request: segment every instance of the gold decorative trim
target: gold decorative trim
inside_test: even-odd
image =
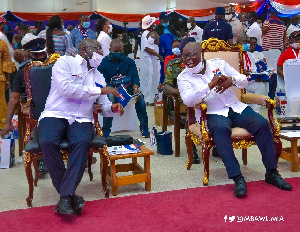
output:
[[[198,146],[202,144],[202,140],[200,139],[198,135],[195,134],[190,131],[189,130],[188,135],[189,137],[190,135],[191,139],[196,146]]]
[[[233,147],[237,149],[246,149],[248,148],[255,143],[255,141],[251,141],[241,140],[237,142],[232,142]]]

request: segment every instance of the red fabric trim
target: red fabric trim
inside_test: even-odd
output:
[[[156,13],[140,14],[118,14],[114,13],[100,12],[95,11],[95,13],[99,14],[107,18],[108,18],[119,21],[134,22],[138,22],[142,20],[146,15],[151,15],[149,16],[154,17],[158,18],[160,13],[161,12]]]
[[[43,20],[48,20],[54,15],[58,15],[64,20],[78,20],[80,15],[83,14],[91,15],[94,12],[84,12],[60,13],[33,13],[17,12],[13,12],[11,13],[18,17],[28,21]]]
[[[241,12],[249,13],[251,11],[255,11],[261,7],[265,2],[265,0],[260,0],[260,1],[247,4],[243,5],[239,5],[235,6],[235,8],[236,12],[240,13]]]
[[[200,17],[207,16],[211,15],[215,13],[216,8],[209,8],[207,9],[190,10],[175,10],[175,12],[178,12],[180,14],[186,15],[194,17]]]
[[[287,0],[289,1],[285,0],[273,0],[276,2],[280,4],[287,5],[299,5],[299,0]]]

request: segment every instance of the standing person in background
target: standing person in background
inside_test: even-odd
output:
[[[238,18],[241,23],[242,23],[243,29],[242,33],[246,33],[247,29],[248,29],[247,14],[243,12],[241,12],[240,14],[239,12]]]
[[[137,30],[135,31],[134,36],[135,40],[134,51],[134,59],[140,58],[138,57],[137,56],[138,47],[142,48],[141,47],[141,38],[144,30],[143,30],[141,26],[142,24],[142,22],[140,22],[140,24]]]
[[[100,43],[103,50],[104,57],[105,55],[106,57],[109,53],[110,46],[111,40],[110,35],[112,32],[112,26],[110,22],[107,18],[103,18],[99,19],[96,25],[96,30],[99,35],[97,39],[98,42]]]
[[[231,6],[230,6],[226,8],[225,13],[225,20],[230,24],[232,28],[233,40],[233,44],[236,44],[237,37],[241,34],[243,33],[243,29],[244,29],[242,22],[240,22],[240,20],[235,17],[235,8]]]
[[[14,50],[7,37],[5,34],[5,28],[6,28],[8,23],[4,17],[0,17],[0,40],[4,40],[6,43],[8,47],[12,63],[13,62],[15,61],[14,58]]]
[[[247,14],[247,19],[250,26],[247,31],[246,34],[250,37],[256,37],[257,39],[257,44],[261,46],[262,44],[262,31],[258,23],[257,24],[258,16],[257,12],[253,11],[252,11]]]
[[[32,33],[31,33],[29,29],[29,25],[27,25],[23,23],[21,23],[18,29],[19,34],[23,37],[22,38],[21,42],[22,46],[28,42],[32,40],[37,38],[37,36],[36,36]]]
[[[194,17],[190,17],[187,21],[187,27],[189,31],[188,33],[188,37],[194,37],[196,41],[197,42],[201,43],[202,42],[203,30],[203,29],[197,26],[196,23],[195,19]]]
[[[223,40],[227,42],[231,45],[233,45],[233,38],[232,29],[231,25],[226,22],[225,21],[225,9],[222,7],[217,7],[215,13],[215,20],[211,22],[206,25],[203,31],[203,35],[202,40],[206,40],[210,38],[216,38],[220,40]]]
[[[158,25],[156,26],[155,30],[158,34],[160,36],[166,33],[170,33],[174,36],[179,37],[181,37],[180,33],[177,31],[176,30],[174,26],[169,24],[169,21],[170,19],[167,13],[168,12],[161,12],[160,16],[159,14],[159,19],[160,21]]]
[[[263,25],[262,30],[262,35],[263,39],[262,43],[262,47],[264,51],[268,51],[270,49],[277,49],[282,50],[286,37],[286,27],[283,21],[280,20],[277,16],[277,12],[272,10],[269,14],[270,16],[269,20],[266,20]]]
[[[80,42],[84,39],[95,39],[96,41],[96,35],[94,31],[89,29],[90,25],[90,20],[88,16],[89,15],[83,14],[79,16],[79,26],[72,30],[70,34],[72,44],[75,48],[77,52],[78,51],[78,47]]]
[[[47,52],[49,55],[55,53],[57,53],[61,55],[71,55],[76,53],[76,51],[72,44],[70,37],[62,30],[62,24],[60,16],[56,15],[53,15],[50,19],[47,24],[48,28],[45,30],[40,32],[38,36],[40,38],[42,38],[46,40],[46,46]]]
[[[159,42],[157,36],[153,33],[153,35],[149,37],[148,34],[153,30],[154,26],[155,18],[148,15],[143,18],[142,23],[142,28],[145,30],[142,35],[141,44],[141,52],[140,83],[140,90],[143,92],[146,103],[154,104],[154,84],[158,85],[159,81],[159,75],[158,62],[157,58],[163,61],[162,55],[161,57],[158,52],[158,47],[154,42]]]
[[[292,22],[290,26],[288,27],[287,31],[287,35],[290,36],[290,34],[294,31],[299,31],[300,29],[300,15],[294,15],[292,18]]]

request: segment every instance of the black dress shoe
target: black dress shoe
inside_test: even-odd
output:
[[[215,157],[220,157],[220,156],[216,147],[213,147],[212,150],[212,156]]]
[[[265,175],[265,182],[269,184],[271,184],[275,186],[280,189],[288,191],[290,191],[292,190],[292,186],[283,179],[280,174],[276,171],[277,172],[267,172]]]
[[[71,201],[71,205],[77,215],[81,215],[81,214],[85,201],[83,198],[83,197],[76,195],[72,195],[74,196],[70,196]]]
[[[200,164],[200,158],[198,156],[197,154],[197,156],[193,156],[193,164]]]
[[[235,184],[234,189],[234,195],[239,198],[240,198],[246,195],[247,193],[247,189],[246,182],[243,176],[241,176],[234,179]]]
[[[55,211],[61,214],[64,214],[75,215],[75,212],[71,204],[71,200],[69,196],[64,196],[62,197],[61,197],[55,208]]]

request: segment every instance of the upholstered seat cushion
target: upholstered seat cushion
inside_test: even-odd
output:
[[[232,131],[231,138],[240,137],[245,137],[252,136],[247,130],[243,128],[235,127],[236,128],[232,128]],[[197,123],[190,125],[189,128],[190,131],[195,134],[200,138],[202,138],[201,129],[199,124]]]
[[[37,129],[34,129],[32,133],[31,134],[32,140],[28,143],[27,143],[25,147],[25,151],[30,153],[32,154],[41,152],[39,145],[38,134]],[[90,145],[91,148],[102,148],[106,143],[105,139],[95,133],[94,133],[91,140]],[[68,142],[65,140],[63,140],[60,144],[60,149],[63,150],[67,150],[68,148]]]

